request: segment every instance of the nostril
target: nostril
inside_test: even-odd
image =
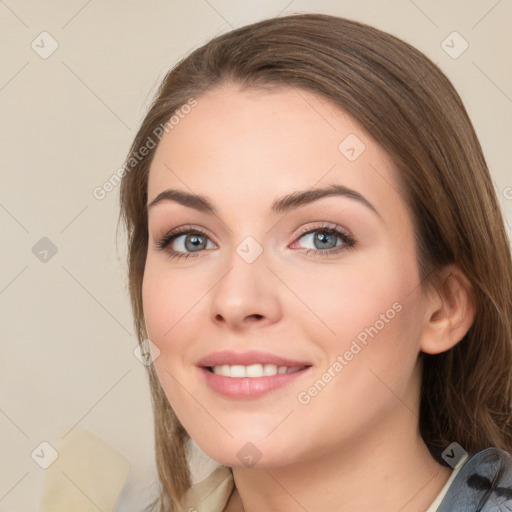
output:
[[[260,314],[253,314],[245,316],[246,320],[260,320],[264,318],[264,315]],[[227,320],[222,314],[216,314],[215,316],[215,320],[221,322],[223,322]]]

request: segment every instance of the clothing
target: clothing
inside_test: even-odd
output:
[[[130,464],[118,451],[90,432],[77,426],[63,433],[57,440],[43,445],[36,451],[34,460],[39,462],[44,471],[44,480],[39,512],[96,512],[100,510],[104,512],[112,512],[130,470]]]
[[[494,448],[488,448],[478,453],[465,462],[454,479],[436,512],[504,512],[512,510],[512,456],[507,452]]]
[[[503,512],[512,511],[512,456],[505,451],[494,448],[488,448],[469,458],[462,458],[456,466],[442,490],[429,507],[426,512]],[[191,487],[184,498],[185,510],[193,509],[198,512],[222,512],[228,502],[234,487],[234,482],[231,471],[228,467],[219,466],[205,479]],[[503,474],[496,483],[496,489],[492,492],[488,492],[490,484],[497,475],[501,463]],[[484,499],[488,493],[487,501],[480,507],[479,503]]]
[[[119,510],[121,488],[127,481],[129,465],[125,458],[110,446],[89,432],[77,427],[67,435],[52,445],[59,457],[46,469],[40,512],[96,512],[99,508],[104,512]],[[512,511],[512,456],[503,450],[488,448],[469,458],[461,459],[438,496],[425,512],[501,512]],[[184,511],[193,510],[197,512],[223,512],[234,489],[234,481],[230,467],[219,465],[204,479],[192,485],[182,500]],[[494,478],[494,490],[488,490]],[[486,501],[479,509],[479,503],[486,497]],[[135,512],[135,508],[130,508],[130,512]]]

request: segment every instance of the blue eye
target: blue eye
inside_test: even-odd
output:
[[[339,252],[343,250],[355,247],[355,240],[347,233],[336,227],[326,226],[320,226],[320,227],[304,230],[299,237],[298,240],[303,240],[313,247],[306,248],[306,254],[327,255]],[[295,246],[299,242],[295,242]]]
[[[295,242],[290,246],[293,248],[302,240],[313,247],[301,247],[307,255],[313,254],[325,256],[334,254],[355,247],[356,243],[352,236],[337,226],[335,227],[324,225],[309,229],[303,229]],[[165,250],[170,258],[186,258],[199,256],[204,250],[211,249],[215,249],[216,245],[209,239],[208,235],[204,233],[200,230],[191,226],[183,226],[185,227],[173,230],[166,234],[161,240],[156,243],[157,248],[161,250]]]
[[[215,245],[211,242],[206,234],[196,229],[191,230],[188,226],[177,231],[175,230],[168,233],[156,244],[159,249],[168,251],[169,257],[185,257],[196,256],[205,249],[215,248]],[[171,249],[167,249],[170,245]]]
[[[337,246],[341,245],[340,236],[334,233],[320,230],[315,230],[317,231],[310,232],[302,236],[301,240],[305,242],[306,241],[313,244],[315,249],[331,249]]]

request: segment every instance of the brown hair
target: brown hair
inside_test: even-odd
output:
[[[452,350],[436,355],[423,354],[423,378],[419,420],[422,437],[435,457],[454,440],[472,454],[490,446],[512,451],[511,405],[512,349],[512,267],[510,251],[499,206],[488,169],[475,131],[459,96],[446,76],[421,52],[393,36],[361,23],[322,14],[299,14],[261,21],[221,35],[194,51],[166,75],[132,145],[127,162],[180,107],[214,87],[229,82],[245,87],[296,87],[306,89],[328,98],[358,120],[392,158],[398,174],[400,190],[414,218],[418,263],[425,289],[434,285],[438,270],[452,262],[461,269],[473,286],[476,304],[476,318],[466,336]],[[159,501],[162,512],[179,510],[179,500],[191,484],[187,458],[188,435],[173,412],[153,368],[148,366],[155,423],[156,462],[161,486]],[[124,174],[121,186],[121,213],[128,235],[129,286],[137,335],[141,342],[146,336],[142,305],[142,284],[148,240],[146,204],[148,175],[154,149]]]

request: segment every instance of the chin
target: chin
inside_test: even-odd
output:
[[[220,464],[231,467],[262,468],[267,468],[283,466],[296,462],[297,456],[296,447],[288,446],[276,439],[272,440],[248,435],[247,437],[237,437],[233,439],[225,439],[222,443],[217,440],[209,440],[193,438],[195,442],[206,455]],[[290,435],[287,439],[293,439]]]

